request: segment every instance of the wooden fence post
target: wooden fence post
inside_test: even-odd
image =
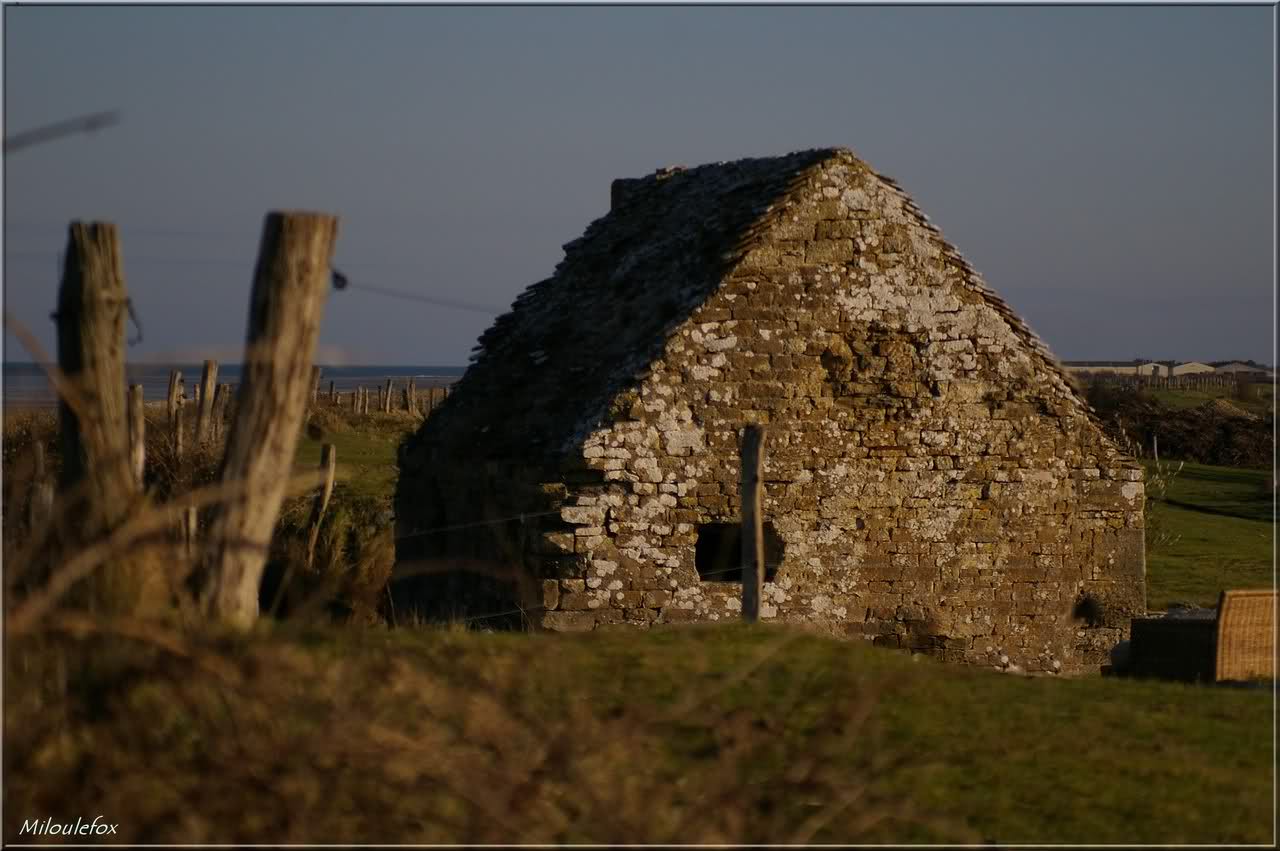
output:
[[[309,523],[310,529],[307,548],[306,563],[308,571],[312,567],[322,519],[330,500],[334,487],[336,472],[336,448],[334,444],[328,443],[322,445],[319,467],[324,476],[322,486],[313,503],[312,511]],[[269,611],[273,616],[277,613],[294,573],[296,561],[290,561],[275,592]]]
[[[139,490],[131,471],[125,409],[124,345],[128,298],[123,276],[117,230],[111,223],[70,223],[57,305],[58,363],[78,397],[74,406],[65,397],[59,401],[60,438],[62,447],[61,489],[66,493],[87,481],[87,505],[77,513],[77,530],[83,541],[95,538],[123,521]],[[132,610],[140,600],[141,574],[123,561],[106,565],[93,581],[92,597],[110,610]]]
[[[226,430],[226,413],[231,393],[231,385],[226,383],[218,385],[214,397],[211,420],[212,425],[211,432],[211,438],[215,443],[221,440]]]
[[[175,459],[180,461],[184,453],[184,406],[179,405],[175,410],[174,417],[172,421],[172,437]]]
[[[196,445],[202,446],[207,442],[209,429],[212,418],[212,413],[218,368],[217,360],[206,360],[204,364],[200,386],[195,438]]]
[[[130,447],[130,463],[135,480],[140,488],[143,484],[145,465],[145,412],[143,392],[143,385],[135,384],[130,387],[128,405],[128,435]]]
[[[329,385],[329,396],[331,404],[337,405],[337,397],[335,389],[335,384],[334,380],[330,380]]]
[[[312,387],[310,400],[312,405],[315,405],[318,399],[319,390],[322,374],[320,366],[313,366],[312,383]]]
[[[177,409],[180,404],[180,387],[182,380],[182,376],[180,371],[175,369],[170,371],[169,384],[167,398],[167,414],[168,422],[171,428],[175,417]]]
[[[385,388],[382,401],[382,411],[385,413],[390,413],[392,409],[392,394],[394,387],[394,381],[388,377],[385,384]]]
[[[406,410],[410,412],[415,412],[417,407],[416,384],[415,379],[411,378],[407,381],[406,392]]]
[[[252,291],[245,356],[237,402],[236,417],[230,433],[221,479],[247,487],[247,496],[216,504],[210,510],[209,534],[198,579],[202,603],[210,614],[246,627],[258,617],[260,585],[270,539],[283,500],[306,407],[309,379],[330,279],[330,266],[337,230],[337,218],[328,215],[296,212],[273,212],[265,218]]]
[[[753,623],[758,620],[765,571],[763,541],[762,480],[765,427],[760,425],[747,425],[743,433],[741,458],[742,548],[742,578],[743,582],[742,613],[745,622]]]
[[[187,557],[191,559],[197,557],[198,513],[196,507],[188,507],[182,511],[180,523],[181,537]]]
[[[322,518],[327,508],[333,491],[336,473],[336,448],[334,444],[326,443],[322,447],[320,466],[324,474],[324,482],[313,506],[311,525],[307,554],[307,565],[309,570],[313,564],[315,547],[317,542]]]
[[[28,507],[28,526],[33,529],[48,521],[52,514],[54,499],[54,489],[47,476],[45,448],[43,441],[35,440],[32,447],[34,469]]]

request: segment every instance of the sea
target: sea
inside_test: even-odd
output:
[[[328,393],[331,380],[338,392],[346,392],[362,386],[373,388],[391,378],[401,389],[407,379],[412,378],[418,388],[450,385],[466,371],[464,366],[373,365],[361,366],[321,366],[320,393]],[[2,367],[4,408],[52,407],[57,401],[44,370],[35,363],[5,362]],[[189,397],[194,386],[200,382],[203,363],[179,364],[126,364],[126,385],[142,384],[145,401],[162,401],[167,398],[170,370],[180,370]],[[241,364],[219,363],[217,378],[219,384],[239,384]]]

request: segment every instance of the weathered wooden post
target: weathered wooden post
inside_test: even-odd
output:
[[[414,378],[409,378],[406,387],[406,410],[410,412],[415,412],[417,407],[416,384]]]
[[[312,387],[310,400],[312,405],[315,405],[318,399],[319,390],[322,374],[320,366],[313,366],[312,381]]]
[[[743,433],[741,457],[742,549],[742,582],[743,586],[742,611],[744,621],[752,624],[758,620],[763,587],[764,565],[762,493],[762,476],[764,460],[764,443],[765,427],[760,425],[747,425]]]
[[[390,413],[392,409],[392,395],[394,387],[394,381],[388,377],[385,384],[385,389],[382,395],[382,404],[381,409],[383,413]]]
[[[35,440],[32,448],[34,469],[28,507],[28,527],[33,528],[41,526],[51,518],[54,500],[54,488],[47,476],[45,448],[43,441]]]
[[[175,459],[180,461],[184,453],[184,406],[179,405],[175,410],[174,417],[172,423],[172,439],[174,450]]]
[[[139,491],[130,467],[123,388],[125,383],[123,352],[128,301],[123,275],[117,230],[111,223],[70,223],[56,311],[59,367],[78,397],[75,407],[64,397],[59,402],[60,440],[63,452],[59,487],[65,494],[86,483],[87,503],[77,515],[77,530],[83,541],[92,539],[122,522]],[[107,565],[94,581],[94,599],[109,609],[128,610],[137,605],[141,588],[140,573],[120,563]]]
[[[315,548],[319,534],[321,521],[329,503],[334,487],[336,471],[336,449],[334,444],[326,443],[322,447],[320,466],[325,478],[320,492],[313,506],[311,521],[311,528],[307,552],[307,565],[309,570],[313,563]]]
[[[381,412],[384,407],[384,394],[382,385],[379,385],[374,388],[377,399],[375,410]]]
[[[337,396],[335,388],[335,380],[330,380],[329,385],[329,396],[331,404],[337,405]]]
[[[226,426],[226,411],[231,393],[231,385],[225,383],[218,386],[214,396],[211,419],[212,424],[211,437],[215,443],[222,439]]]
[[[194,507],[188,507],[182,510],[180,517],[180,536],[187,558],[192,560],[198,557],[197,545],[198,529],[198,510]]]
[[[212,413],[218,368],[217,360],[205,360],[199,390],[198,411],[196,424],[195,443],[202,446],[207,442]]]
[[[315,550],[318,540],[322,518],[328,506],[333,490],[336,472],[336,448],[334,444],[327,443],[322,445],[321,457],[319,467],[324,477],[321,488],[314,501],[309,523],[310,529],[307,548],[306,563],[308,570],[313,566]],[[276,614],[283,599],[294,573],[296,561],[290,561],[277,588],[269,610],[272,615]]]
[[[182,381],[182,376],[180,370],[170,370],[169,384],[167,398],[167,412],[168,422],[171,428],[175,418],[177,410],[181,403],[180,388]]]
[[[265,218],[255,274],[249,316],[246,349],[237,406],[221,476],[223,482],[243,483],[248,496],[214,505],[210,511],[208,540],[197,579],[202,603],[211,615],[247,627],[258,617],[260,584],[271,536],[284,495],[306,407],[309,378],[330,278],[330,264],[337,232],[337,218],[328,215],[297,212],[273,212]]]
[[[135,384],[130,387],[128,405],[128,431],[130,463],[135,480],[140,488],[143,484],[145,465],[145,412],[143,392],[143,385]]]

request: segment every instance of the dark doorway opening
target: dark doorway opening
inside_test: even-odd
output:
[[[699,525],[695,553],[695,561],[700,580],[711,582],[742,582],[742,560],[741,525],[736,523],[709,523]],[[765,522],[763,526],[765,561],[765,582],[772,582],[785,554],[785,544],[769,522]]]

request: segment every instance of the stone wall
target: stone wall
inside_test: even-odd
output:
[[[479,477],[473,464],[435,457],[435,476],[449,492],[489,504],[489,513],[560,511],[500,532],[487,551],[518,552],[537,585],[514,592],[542,626],[558,630],[738,617],[741,585],[700,579],[695,555],[700,526],[738,521],[739,432],[746,423],[768,423],[764,513],[785,548],[773,582],[765,584],[762,616],[972,663],[1015,664],[1029,670],[1072,671],[1099,662],[1124,633],[1130,615],[1145,611],[1142,470],[1107,441],[1055,362],[898,190],[849,155],[810,168],[785,201],[774,205],[714,292],[666,337],[661,354],[601,412],[588,412],[557,471],[508,459]]]

